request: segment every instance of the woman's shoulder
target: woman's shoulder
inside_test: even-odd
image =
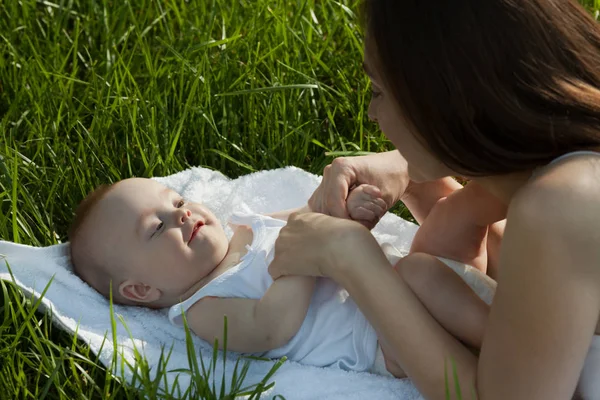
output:
[[[590,282],[600,283],[600,209],[600,158],[581,157],[569,159],[551,166],[528,182],[514,197],[509,207],[505,234],[503,240],[503,254],[508,254],[531,263],[542,262],[545,272],[552,271],[561,276],[566,267],[570,274],[577,273],[569,276],[583,276]]]
[[[509,216],[524,219],[533,223],[541,229],[553,230],[557,233],[573,234],[577,232],[581,234],[587,234],[591,232],[600,232],[600,153],[596,154],[583,154],[566,158],[547,166],[533,176],[514,196],[509,208]]]
[[[559,201],[585,200],[600,201],[600,173],[600,153],[587,152],[566,158],[559,159],[534,173],[531,178],[516,195],[514,200],[516,204],[524,205],[530,202],[543,200],[552,202]]]

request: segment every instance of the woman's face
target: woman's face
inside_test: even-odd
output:
[[[373,57],[366,45],[364,67],[371,81],[373,94],[368,111],[369,118],[378,123],[381,130],[399,151],[408,163],[408,173],[411,180],[418,182],[435,180],[446,176],[455,175],[452,171],[438,160],[423,146],[417,140],[411,131],[410,124],[406,122],[392,93],[384,84]]]

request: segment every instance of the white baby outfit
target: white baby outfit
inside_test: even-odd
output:
[[[345,290],[330,279],[317,278],[314,293],[304,321],[296,335],[286,344],[279,348],[255,355],[271,358],[280,358],[284,356],[291,360],[320,367],[335,366],[345,370],[362,371],[370,370],[374,363],[377,347],[377,337],[375,331]],[[234,298],[260,299],[273,282],[267,268],[274,256],[274,244],[285,221],[255,214],[234,214],[231,219],[231,224],[251,226],[254,235],[252,243],[238,265],[226,271],[203,287],[185,301],[171,307],[169,311],[169,319],[176,325],[182,325],[182,310],[186,311],[199,300],[207,296]]]

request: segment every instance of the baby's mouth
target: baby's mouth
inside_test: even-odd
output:
[[[202,221],[197,221],[195,224],[193,229],[189,240],[188,241],[188,246],[190,243],[195,237],[197,233],[201,228],[204,224]]]

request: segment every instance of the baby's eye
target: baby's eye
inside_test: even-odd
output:
[[[372,98],[376,98],[380,97],[382,93],[381,92],[374,89],[372,91]]]
[[[180,208],[185,204],[184,200],[180,200],[177,204],[178,205],[175,207]]]
[[[161,230],[163,228],[164,224],[163,222],[160,222],[157,227],[156,230],[157,232]]]

